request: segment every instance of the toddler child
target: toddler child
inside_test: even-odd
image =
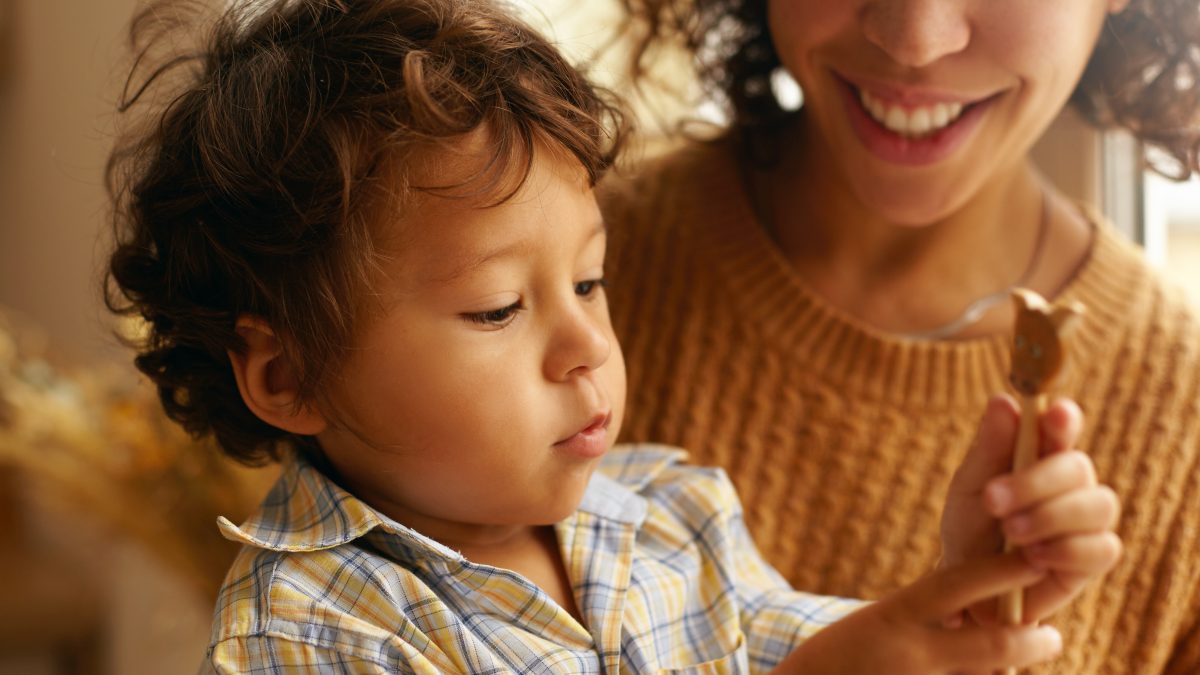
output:
[[[149,331],[135,363],[157,384],[167,413],[195,434],[213,433],[226,453],[248,464],[282,459],[285,471],[257,514],[238,527],[222,518],[221,532],[244,545],[221,589],[204,670],[212,672],[611,673],[689,672],[932,673],[1022,665],[1049,659],[1060,646],[1057,632],[1034,624],[1116,560],[1115,505],[1082,454],[1066,451],[1078,433],[1078,410],[1062,403],[1043,419],[1048,457],[1026,473],[1003,476],[1013,436],[1012,403],[994,402],[947,504],[944,568],[873,604],[795,592],[760,558],[747,534],[736,495],[722,471],[688,466],[679,450],[653,446],[612,448],[623,414],[626,375],[607,314],[603,277],[606,233],[592,190],[621,144],[622,117],[541,37],[489,0],[285,0],[237,4],[215,22],[201,54],[168,62],[196,66],[143,133],[115,151],[110,170],[118,219],[109,306],[145,317]],[[1003,628],[989,619],[988,598],[1027,587],[1029,625]],[[1015,536],[1026,554],[998,555],[995,516],[1031,524]],[[135,37],[165,31],[177,15],[160,2],[135,21]],[[163,66],[123,105],[128,108],[176,71]]]

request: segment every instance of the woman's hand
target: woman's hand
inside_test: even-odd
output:
[[[1091,581],[1108,572],[1120,557],[1122,545],[1114,531],[1120,516],[1119,500],[1111,489],[1098,483],[1090,457],[1074,448],[1082,426],[1082,413],[1070,399],[1055,400],[1040,418],[1040,461],[1020,472],[1009,474],[1019,417],[1015,402],[1005,395],[989,401],[975,443],[951,483],[942,522],[943,557],[940,567],[951,566],[998,551],[1006,536],[1031,564],[1048,572],[1045,578],[1025,592],[1024,619],[1027,623],[1043,619],[1070,601]],[[986,625],[995,619],[995,603],[987,600],[970,608],[974,621]]]

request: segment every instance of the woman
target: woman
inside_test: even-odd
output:
[[[1125,127],[1159,150],[1164,169],[1182,178],[1196,172],[1200,127],[1200,7],[1192,0],[625,0],[634,25],[646,31],[639,64],[661,45],[681,40],[694,52],[704,82],[725,95],[735,122],[722,139],[690,145],[644,168],[633,182],[608,186],[613,313],[631,373],[628,438],[673,443],[692,449],[694,461],[723,465],[745,495],[749,524],[768,557],[798,588],[873,598],[911,579],[940,555],[950,560],[962,553],[936,549],[940,500],[971,441],[970,431],[991,394],[1006,390],[1011,288],[1023,285],[1052,298],[1082,302],[1088,313],[1072,344],[1073,371],[1063,391],[1080,402],[1088,421],[1081,445],[1123,502],[1125,556],[1115,571],[1056,617],[1067,646],[1053,673],[1200,673],[1200,438],[1200,329],[1185,300],[1164,285],[1100,216],[1068,200],[1031,167],[1029,149],[1068,101],[1095,124]],[[805,103],[797,112],[783,111],[771,91],[770,74],[781,66],[800,83]]]

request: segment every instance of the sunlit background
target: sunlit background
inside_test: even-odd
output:
[[[216,536],[214,513],[239,514],[252,507],[273,474],[239,470],[198,449],[160,417],[151,391],[134,377],[126,355],[111,336],[114,326],[100,307],[98,262],[104,254],[106,203],[101,174],[112,136],[112,109],[120,74],[114,67],[123,54],[123,28],[136,0],[0,0],[0,309],[0,473],[0,674],[81,673],[194,673],[207,638],[212,595],[233,549]],[[1150,259],[1200,301],[1200,185],[1131,178],[1121,191],[1144,211],[1141,225],[1127,230],[1146,245]],[[609,40],[616,12],[609,0],[525,0],[521,5],[574,59],[591,64],[593,75],[620,89],[620,45],[597,58],[597,50]],[[687,115],[714,117],[713,106],[660,94],[637,99],[638,111],[650,137]],[[685,60],[664,58],[658,76],[684,99],[694,95]],[[662,147],[652,139],[640,153]]]

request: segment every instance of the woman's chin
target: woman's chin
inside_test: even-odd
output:
[[[884,190],[876,186],[866,186],[859,192],[859,198],[871,213],[875,214],[880,220],[899,226],[917,228],[923,227],[943,220],[959,208],[966,199],[956,200],[947,192],[930,190],[927,185],[923,188]]]

